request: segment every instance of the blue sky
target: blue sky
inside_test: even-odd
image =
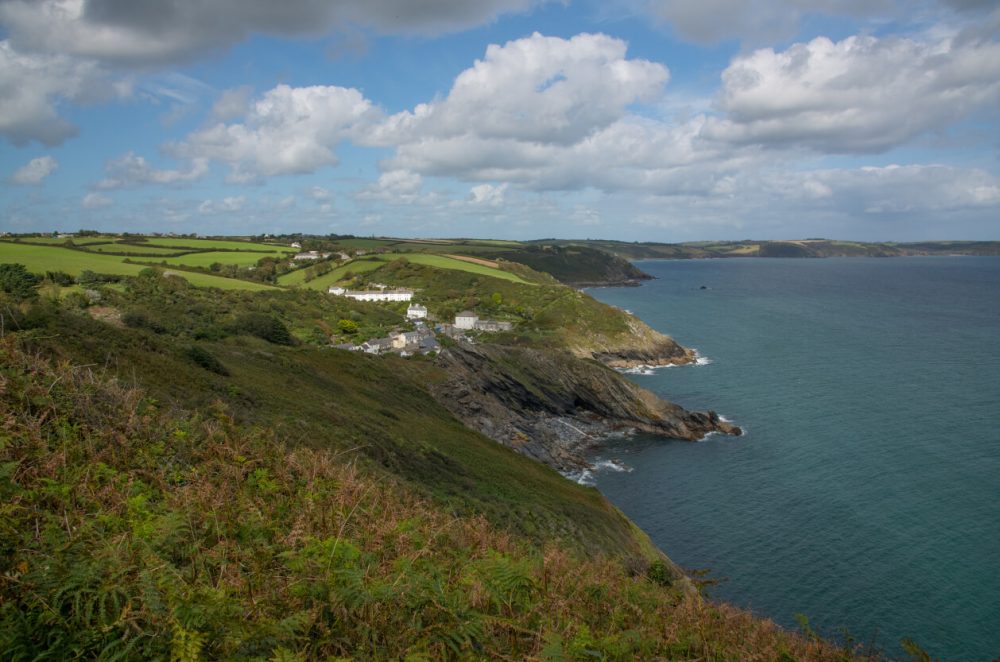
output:
[[[1000,8],[990,1],[800,0],[630,0],[539,2],[528,0],[377,0],[363,4],[314,0],[0,0],[0,231],[98,230],[224,234],[293,232],[404,236],[551,237],[670,241],[713,239],[824,237],[867,240],[1000,239]]]

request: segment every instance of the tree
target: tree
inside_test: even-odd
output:
[[[16,263],[5,263],[0,265],[0,291],[9,295],[17,301],[33,298],[38,296],[36,288],[42,279],[38,276],[29,272],[24,265]]]
[[[347,334],[354,334],[358,332],[359,328],[358,323],[352,320],[348,319],[341,319],[338,323],[338,328],[342,333]]]

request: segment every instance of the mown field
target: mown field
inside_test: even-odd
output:
[[[297,252],[294,248],[285,245],[257,243],[233,240],[196,239],[176,237],[148,237],[144,243],[145,245],[187,248],[203,250],[256,251],[264,253],[284,254]]]
[[[38,273],[49,271],[61,271],[76,277],[85,271],[120,276],[136,276],[146,267],[144,265],[126,263],[123,257],[67,249],[58,246],[30,245],[22,243],[0,242],[0,262],[23,264],[30,271]],[[180,276],[195,286],[235,290],[247,290],[251,291],[277,289],[265,284],[200,273],[173,271],[171,275]]]
[[[532,284],[514,274],[495,268],[434,254],[415,253],[380,255],[379,259],[387,262],[402,258],[414,263],[444,269],[467,272],[501,279],[522,284]]]
[[[188,253],[171,257],[166,257],[161,260],[154,258],[157,262],[164,262],[170,265],[184,265],[192,267],[202,267],[206,268],[213,264],[233,264],[243,267],[254,266],[265,254],[255,252],[239,251],[212,251],[206,252]]]
[[[93,243],[84,245],[84,249],[90,252],[120,254],[138,255],[147,256],[153,255],[172,256],[180,255],[188,252],[188,249],[180,248],[170,248],[151,245],[126,243]]]
[[[335,268],[329,272],[306,282],[306,268],[300,269],[283,275],[278,278],[279,285],[293,287],[299,286],[309,289],[325,291],[333,284],[345,278],[348,273],[359,274],[375,270],[383,266],[384,261],[376,259],[362,259],[353,260]]]

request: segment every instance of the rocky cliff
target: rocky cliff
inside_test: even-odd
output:
[[[740,435],[740,428],[721,420],[714,412],[690,412],[635,385],[616,372],[596,362],[577,358],[567,352],[486,345],[462,345],[445,350],[438,357],[437,364],[446,370],[447,378],[432,387],[433,395],[461,421],[491,438],[562,471],[578,470],[587,467],[586,453],[600,442],[601,438],[617,431],[638,430],[684,440],[697,440],[712,432]]]
[[[613,368],[629,368],[643,365],[660,366],[693,363],[697,358],[694,350],[683,347],[671,338],[654,330],[638,318],[630,314],[625,314],[626,333],[589,337],[585,346],[573,348],[575,354],[596,359]]]

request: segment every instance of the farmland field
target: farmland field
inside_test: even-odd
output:
[[[255,251],[263,253],[293,253],[297,250],[286,245],[256,243],[232,240],[220,240],[198,239],[175,237],[148,237],[145,244],[155,246],[189,248],[203,250],[209,249],[231,251]]]
[[[523,284],[532,284],[511,273],[502,270],[439,255],[420,253],[401,254],[379,255],[378,259],[388,262],[402,257],[411,262],[438,268],[470,272],[480,275],[502,279]]]
[[[220,251],[190,253],[162,259],[151,258],[157,262],[164,262],[169,265],[185,265],[193,267],[208,267],[214,263],[227,264],[233,264],[244,267],[256,265],[261,258],[271,256],[269,254],[254,252]]]
[[[23,243],[28,243],[44,245],[61,245],[67,241],[72,240],[74,244],[80,246],[89,244],[109,242],[115,240],[116,236],[88,236],[84,237],[65,237],[61,238],[55,237],[22,237],[20,241]]]
[[[344,278],[348,272],[358,274],[374,270],[382,266],[385,261],[360,259],[352,261],[335,268],[331,271],[305,283],[305,270],[303,269],[292,272],[279,277],[279,284],[283,286],[298,286],[322,291],[326,291],[331,285]]]
[[[87,269],[97,273],[126,276],[134,276],[144,269],[145,265],[125,263],[122,257],[72,250],[51,246],[19,244],[10,242],[0,242],[0,262],[23,264],[30,271],[37,273],[48,271],[63,271],[75,277]],[[275,289],[269,285],[206,274],[172,271],[171,274],[182,277],[193,285],[233,290],[256,290]]]
[[[86,251],[101,253],[122,253],[142,255],[153,255],[174,256],[183,254],[190,249],[180,248],[169,248],[152,245],[124,243],[102,243],[89,245],[85,247]]]

